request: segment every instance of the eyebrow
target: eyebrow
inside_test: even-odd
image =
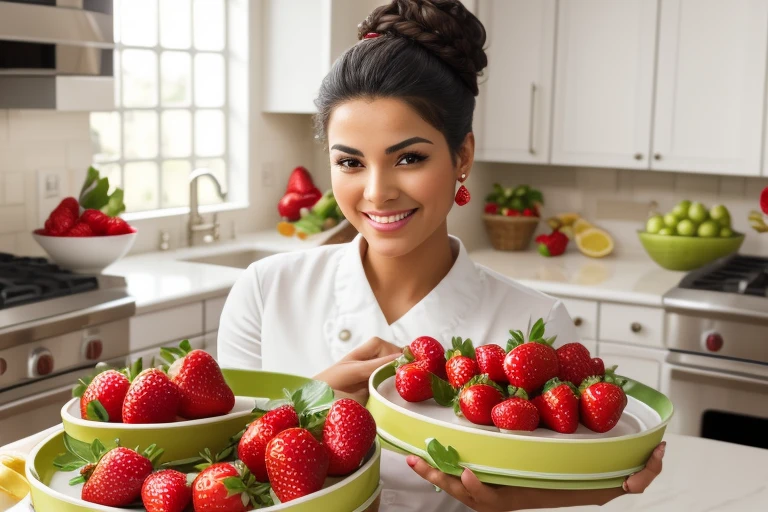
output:
[[[391,154],[411,145],[418,143],[423,143],[434,144],[430,141],[420,137],[412,137],[385,149],[385,154]],[[361,150],[340,144],[335,144],[330,148],[335,149],[357,156],[364,156]]]

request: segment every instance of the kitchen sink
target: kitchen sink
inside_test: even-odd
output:
[[[275,254],[274,252],[255,250],[246,250],[244,251],[233,252],[183,259],[183,261],[196,263],[200,263],[223,266],[246,269],[252,263],[256,261]]]

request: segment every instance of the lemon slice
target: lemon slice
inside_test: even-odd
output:
[[[580,235],[580,234],[588,229],[595,227],[583,218],[579,218],[574,222],[573,227],[573,231],[576,236]]]
[[[563,225],[568,226],[573,226],[575,222],[581,218],[578,213],[568,212],[570,213],[562,213],[555,216],[561,221]]]
[[[607,256],[614,250],[614,242],[611,236],[605,231],[601,229],[592,227],[587,229],[576,235],[576,242],[578,247],[582,253],[588,256],[596,258]]]
[[[0,495],[4,495],[15,501],[21,501],[29,492],[29,485],[26,479],[20,474],[14,470],[3,464],[0,464]]]
[[[20,474],[21,476],[25,476],[25,470],[26,460],[24,455],[19,453],[13,453],[8,452],[4,453],[0,453],[0,464],[1,464]]]

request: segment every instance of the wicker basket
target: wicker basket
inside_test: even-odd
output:
[[[527,249],[530,244],[537,227],[540,221],[540,217],[510,217],[499,215],[493,215],[485,214],[483,218],[487,233],[492,244],[496,250],[511,251],[519,251]]]

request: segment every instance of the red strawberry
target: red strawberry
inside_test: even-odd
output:
[[[115,370],[107,370],[95,376],[92,381],[88,384],[81,397],[80,404],[81,417],[95,420],[99,419],[99,412],[94,409],[100,404],[105,411],[109,422],[122,423],[122,410],[124,400],[130,386],[130,382],[127,376]]]
[[[606,372],[604,363],[601,358],[591,358],[591,364],[593,372],[592,375],[600,376],[604,376]]]
[[[300,165],[293,170],[289,178],[285,192],[295,192],[301,194],[305,194],[311,192],[315,187],[312,177],[308,170]]]
[[[111,217],[106,222],[107,226],[105,234],[107,236],[111,236],[122,235],[132,233],[136,231],[126,222],[122,219],[118,217]]]
[[[335,476],[342,476],[353,472],[358,468],[374,442],[376,435],[376,424],[370,412],[357,402],[351,399],[341,399],[333,403],[328,413],[323,429],[323,443],[329,455],[328,475]]]
[[[534,240],[538,243],[538,250],[540,254],[546,257],[550,257],[562,255],[565,251],[569,242],[569,238],[563,233],[557,230],[548,235],[541,235]]]
[[[523,216],[527,217],[531,217],[535,216],[534,210],[530,208],[525,208],[523,211]]]
[[[494,406],[491,412],[492,421],[495,426],[500,429],[507,430],[534,431],[538,427],[540,418],[538,410],[535,405],[526,398],[514,396]]]
[[[412,341],[406,352],[406,356],[408,359],[408,350],[415,361],[419,361],[424,360],[428,361],[428,367],[429,371],[444,379],[446,378],[445,369],[445,350],[440,342],[433,338],[428,336],[422,336]]]
[[[542,394],[534,398],[532,402],[538,409],[542,423],[549,428],[560,433],[573,433],[577,430],[579,422],[579,400],[574,386],[570,383],[561,381],[555,377],[548,381],[544,387]]]
[[[498,204],[494,203],[486,203],[484,207],[484,213],[494,215],[498,213]]]
[[[122,412],[123,422],[133,424],[166,423],[175,421],[180,402],[180,395],[178,387],[172,382],[164,372],[156,368],[150,368],[141,372],[132,382],[124,400]]]
[[[67,197],[61,201],[57,208],[61,208],[65,209],[69,211],[77,217],[79,217],[80,213],[80,207],[79,203],[77,199],[73,197]]]
[[[507,208],[502,211],[505,216],[516,217],[521,215],[521,212],[517,210],[509,208]]]
[[[580,343],[575,342],[566,344],[558,348],[556,352],[560,369],[558,376],[562,381],[569,381],[576,386],[580,385],[584,379],[594,374],[594,369],[588,349]]]
[[[311,208],[321,199],[322,195],[318,188],[314,188],[308,192],[302,194],[297,192],[288,192],[278,201],[278,212],[280,216],[290,221],[298,221],[301,217],[301,208]]]
[[[601,377],[590,377],[583,382],[580,388],[581,395],[580,406],[580,412],[581,422],[589,429],[599,433],[608,432],[617,424],[628,401],[625,393],[619,384],[623,384],[623,380],[616,378],[616,383],[602,381]]]
[[[542,387],[545,382],[558,375],[559,367],[556,352],[548,343],[536,341],[531,341],[521,344],[511,350],[506,356],[504,362],[504,369],[510,385],[522,388],[530,394]]]
[[[268,491],[268,485],[257,483],[247,469],[244,469],[240,463],[217,463],[206,468],[195,478],[192,484],[192,499],[194,512],[243,512],[261,507],[264,503],[263,499]]]
[[[479,346],[475,350],[475,355],[478,368],[480,374],[487,374],[490,379],[500,384],[504,384],[508,383],[503,364],[506,354],[505,350],[501,346],[493,344]]]
[[[267,482],[268,478],[265,459],[266,447],[269,441],[279,433],[289,428],[299,427],[299,419],[293,405],[284,405],[269,412],[249,425],[238,444],[238,457],[248,468],[260,482]]]
[[[175,352],[176,357],[181,351],[182,357],[174,362],[168,370],[168,374],[171,378],[172,382],[178,386],[181,397],[179,413],[182,417],[189,419],[197,419],[223,415],[229,413],[235,405],[235,399],[234,394],[226,382],[218,364],[212,356],[203,350],[192,350],[188,340],[184,340]],[[161,349],[161,356],[169,362],[173,359],[174,353],[167,349]]]
[[[157,472],[152,474],[145,480],[141,489],[141,497],[144,506],[148,512],[182,512],[190,502],[192,498],[192,493],[191,488],[187,483],[187,476],[179,471],[169,469]]]
[[[120,507],[129,505],[141,495],[142,485],[153,469],[152,463],[149,459],[130,449],[123,447],[117,447],[106,453],[94,467],[90,465],[85,467],[81,472],[86,477],[86,481],[82,488],[81,497],[84,501],[112,507]]]
[[[465,186],[461,185],[456,194],[455,198],[455,202],[460,206],[466,205],[470,201],[471,197],[469,191]]]
[[[454,388],[461,388],[475,376],[479,373],[477,365],[475,361],[466,356],[458,355],[450,358],[445,365],[446,374],[449,382]]]
[[[102,236],[106,234],[110,223],[110,217],[98,210],[92,209],[86,209],[80,217],[80,221],[89,225],[94,234],[98,236]]]
[[[455,405],[454,410],[458,408],[466,419],[473,423],[481,425],[493,425],[492,416],[492,409],[504,399],[502,390],[485,375],[479,375],[470,380],[462,389],[459,394],[457,400],[457,408]]]
[[[396,372],[395,383],[396,389],[401,397],[408,402],[419,402],[427,400],[433,397],[431,382],[430,372],[428,368],[428,362],[422,360],[406,364],[397,368]]]
[[[79,215],[79,206],[77,202],[74,198],[68,197],[61,202],[51,213],[45,223],[45,234],[49,236],[64,236],[75,224]]]
[[[761,209],[764,214],[768,215],[768,187],[766,187],[766,188],[762,190],[760,197],[760,205]]]
[[[320,490],[328,473],[329,461],[329,456],[324,446],[312,436],[308,430],[300,428],[293,428],[284,431],[277,435],[268,443],[266,451],[266,464],[270,482],[273,490],[280,501],[284,503],[307,495]]]
[[[70,230],[65,233],[65,236],[70,237],[91,237],[95,236],[95,235],[91,228],[87,223],[78,221],[74,224]]]

